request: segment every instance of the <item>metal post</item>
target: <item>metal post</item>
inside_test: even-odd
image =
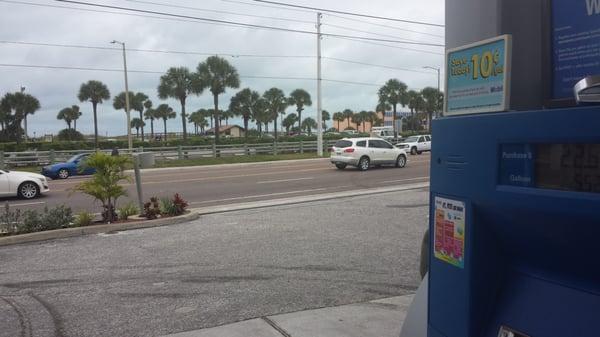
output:
[[[180,145],[178,145],[177,149],[178,155],[178,159],[180,160],[184,159],[183,158],[182,146]]]
[[[114,40],[110,43],[116,43],[122,45],[123,59],[124,68],[125,90],[125,104],[127,120],[127,124],[128,148],[130,153],[132,153],[132,138],[131,127],[130,104],[129,98],[128,79],[127,69],[126,54],[126,50],[125,43]]]
[[[304,153],[304,149],[303,142],[304,141],[300,140],[300,153],[302,154]]]
[[[215,143],[213,140],[212,147],[212,157],[214,158],[218,157],[217,156],[216,141]]]
[[[144,208],[142,187],[141,176],[141,172],[140,168],[141,164],[140,162],[139,155],[134,155],[134,170],[136,183],[136,187],[138,196],[138,205],[141,213],[143,212]]]
[[[322,81],[321,58],[321,20],[322,14],[317,12],[317,155],[322,158],[323,154],[323,139],[322,116]]]
[[[274,140],[273,145],[273,155],[276,155],[274,156],[278,155],[277,142],[278,141]]]

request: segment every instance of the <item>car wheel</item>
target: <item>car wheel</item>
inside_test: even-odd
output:
[[[336,163],[335,165],[337,169],[342,170],[346,168],[347,166],[347,164],[343,163]]]
[[[37,197],[39,194],[39,188],[37,184],[32,182],[24,182],[19,186],[18,191],[18,196],[25,199],[31,199]]]
[[[68,170],[64,169],[60,169],[58,172],[58,178],[63,179],[67,179],[69,176],[70,175]]]
[[[424,152],[422,151],[417,151],[417,154],[420,155]]]
[[[411,155],[416,155],[417,153],[417,149],[418,148],[415,147],[411,148],[411,152],[410,150]]]
[[[369,169],[370,163],[370,161],[368,157],[362,157],[359,161],[358,165],[358,169],[361,171],[365,171]]]
[[[406,156],[401,154],[402,155],[399,155],[396,161],[396,167],[401,168],[405,167],[407,161]]]

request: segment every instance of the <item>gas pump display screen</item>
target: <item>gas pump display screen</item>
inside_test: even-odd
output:
[[[535,174],[534,185],[539,188],[586,192],[600,193],[600,144],[593,144],[574,143],[570,144],[541,144],[533,145],[535,155],[534,170]]]

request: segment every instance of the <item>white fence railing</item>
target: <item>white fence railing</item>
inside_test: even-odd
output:
[[[300,141],[298,142],[277,142],[250,144],[211,145],[193,146],[159,147],[138,147],[132,149],[131,153],[151,152],[155,154],[155,159],[160,161],[194,159],[203,158],[214,158],[218,156],[232,156],[255,155],[265,154],[272,155],[311,152],[317,152],[317,141]],[[93,150],[82,150],[54,151],[5,152],[0,151],[0,167],[41,166],[59,162],[64,162],[74,155],[93,152]],[[335,140],[331,141],[324,141],[324,152],[335,144]],[[118,149],[120,155],[132,155],[128,149]],[[101,150],[110,154],[113,150]]]

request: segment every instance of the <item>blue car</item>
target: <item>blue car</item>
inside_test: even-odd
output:
[[[70,176],[79,175],[89,175],[95,173],[95,169],[93,168],[85,167],[85,165],[82,165],[90,154],[80,154],[72,157],[67,161],[63,163],[59,163],[51,165],[46,166],[42,168],[42,175],[54,179],[66,179]]]

